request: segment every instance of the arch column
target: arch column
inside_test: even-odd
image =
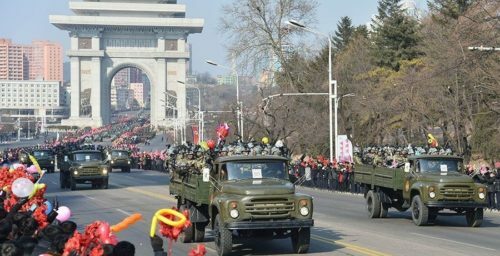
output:
[[[165,101],[164,103],[167,83],[167,64],[166,59],[157,59],[157,66],[155,83],[152,84],[151,93],[151,124],[156,127],[160,125],[164,125],[166,116],[165,113]]]
[[[91,97],[92,115],[92,119],[95,125],[102,126],[104,123],[102,109],[103,111],[102,105],[104,105],[106,98],[103,91],[103,87],[101,81],[101,57],[92,57],[91,64],[92,84]]]
[[[79,119],[80,117],[80,109],[81,105],[80,98],[81,89],[80,70],[80,61],[79,57],[72,57],[70,58],[71,66],[71,110],[70,119]]]

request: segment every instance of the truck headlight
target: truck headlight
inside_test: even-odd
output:
[[[102,171],[103,175],[106,175],[108,172],[107,168],[103,168]]]
[[[306,207],[301,207],[300,210],[300,214],[303,216],[307,216],[309,213],[309,209]]]
[[[49,163],[54,164],[54,161],[53,160]]]
[[[111,164],[114,164],[114,160],[111,160]]]
[[[482,200],[484,200],[486,196],[485,191],[486,190],[482,187],[481,186],[478,190],[478,197]]]
[[[126,161],[129,163],[127,164],[131,164],[131,161],[130,160]]]
[[[78,175],[78,171],[76,169],[73,173],[74,175]]]
[[[433,199],[434,198],[436,197],[436,193],[434,192],[429,192],[429,197]]]
[[[239,217],[239,211],[237,209],[233,209],[231,210],[230,211],[230,216],[235,219]]]

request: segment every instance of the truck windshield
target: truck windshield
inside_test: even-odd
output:
[[[286,163],[281,161],[275,161],[271,162],[261,162],[257,163],[247,162],[229,162],[226,166],[227,170],[222,170],[227,172],[227,176],[224,174],[227,178],[227,180],[256,179],[271,178],[283,179],[287,179]]]
[[[462,162],[456,159],[420,159],[419,162],[420,167],[419,168],[421,173],[433,174],[450,173],[458,173],[462,172]]]
[[[95,161],[102,161],[102,154],[100,153],[96,153],[90,152],[92,153],[80,153],[74,154],[74,161],[78,162]]]
[[[51,152],[47,151],[34,151],[33,154],[34,157],[37,158],[44,157],[48,157],[52,155]]]
[[[120,157],[122,156],[124,157],[128,156],[128,152],[124,151],[112,151],[111,155],[116,157]]]

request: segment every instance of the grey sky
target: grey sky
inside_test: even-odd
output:
[[[17,43],[27,44],[36,39],[42,39],[60,42],[67,50],[69,45],[68,33],[57,29],[48,22],[49,14],[71,15],[68,5],[69,0],[0,0],[0,38],[10,38]],[[178,0],[178,3],[187,5],[187,17],[205,19],[205,26],[202,34],[197,34],[190,36],[189,41],[193,46],[193,69],[197,72],[209,72],[213,74],[222,74],[224,70],[205,64],[204,59],[210,59],[226,65],[224,44],[224,40],[217,31],[217,27],[221,13],[221,6],[231,2],[231,0]],[[333,33],[337,24],[341,16],[348,16],[352,18],[354,25],[366,24],[376,12],[377,0],[318,0],[320,5],[318,9],[316,29],[325,33]],[[419,6],[423,5],[424,0],[418,0]]]

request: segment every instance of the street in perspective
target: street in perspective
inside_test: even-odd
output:
[[[374,1],[280,0],[230,0],[212,1],[190,0],[21,0],[0,2],[0,256],[45,256],[296,255],[500,255],[500,21],[500,2],[493,0],[378,0]]]

